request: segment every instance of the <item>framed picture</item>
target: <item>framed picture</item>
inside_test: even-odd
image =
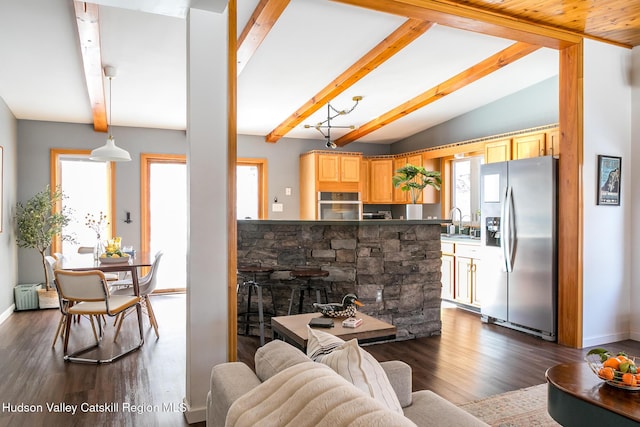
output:
[[[621,165],[621,157],[598,155],[598,179],[597,202],[598,205],[603,205],[620,206]]]

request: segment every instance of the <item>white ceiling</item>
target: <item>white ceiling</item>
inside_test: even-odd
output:
[[[403,18],[323,0],[292,0],[275,26],[244,69],[238,80],[238,133],[265,136],[325,86],[404,22]],[[100,0],[100,21],[103,64],[117,66],[119,76],[113,80],[112,125],[173,129],[186,129],[186,29],[185,10],[197,2],[185,0]],[[9,0],[0,3],[0,95],[18,119],[87,123],[92,123],[92,115],[86,91],[72,0]],[[365,123],[510,45],[512,41],[435,25],[421,37],[331,102],[338,109],[350,109],[354,94],[365,97],[351,114],[334,120],[334,125],[356,125]],[[406,137],[544,80],[559,73],[557,51],[543,48],[475,83],[362,138],[362,142],[390,143]],[[238,0],[238,32],[242,31],[259,0]],[[320,139],[319,132],[300,125],[286,137]],[[213,11],[223,0],[199,0],[196,5]],[[326,108],[322,108],[305,123],[314,124],[326,119]],[[346,132],[334,130],[332,136],[337,137]]]

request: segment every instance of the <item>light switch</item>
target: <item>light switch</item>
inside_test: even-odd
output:
[[[292,191],[291,187],[286,187],[285,190],[285,195],[287,196],[291,196],[292,192]]]
[[[281,203],[273,203],[272,206],[272,212],[283,212],[283,204]]]

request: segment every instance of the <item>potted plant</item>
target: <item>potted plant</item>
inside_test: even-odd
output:
[[[44,190],[40,191],[25,203],[17,202],[16,209],[17,243],[19,247],[36,249],[40,253],[45,280],[45,289],[37,290],[41,308],[58,307],[58,299],[56,290],[50,288],[53,278],[49,277],[45,256],[55,237],[60,235],[63,241],[75,241],[71,235],[62,235],[63,228],[69,224],[71,220],[69,208],[56,209],[56,205],[63,200],[64,196],[60,188],[53,190],[47,185]]]
[[[396,175],[392,176],[392,182],[395,188],[400,186],[402,191],[408,191],[411,198],[412,204],[407,206],[406,219],[422,219],[422,205],[417,204],[420,194],[427,186],[431,186],[437,190],[440,190],[441,182],[441,175],[439,171],[427,171],[424,167],[407,164],[396,171]]]

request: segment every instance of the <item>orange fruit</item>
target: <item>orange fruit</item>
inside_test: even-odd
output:
[[[615,357],[610,357],[603,363],[603,367],[609,367],[615,369],[613,370],[618,370],[620,364],[620,360],[619,360]]]
[[[636,381],[640,383],[640,373],[637,373],[636,375],[635,373]]]
[[[618,359],[620,363],[621,363],[625,362],[629,360],[626,356],[622,355],[618,355],[617,357],[616,355],[616,359]]]
[[[614,369],[610,367],[602,367],[598,372],[599,377],[600,377],[606,380],[613,380],[614,376]]]
[[[630,373],[626,373],[622,375],[622,382],[626,385],[635,387],[637,384],[636,376]]]

